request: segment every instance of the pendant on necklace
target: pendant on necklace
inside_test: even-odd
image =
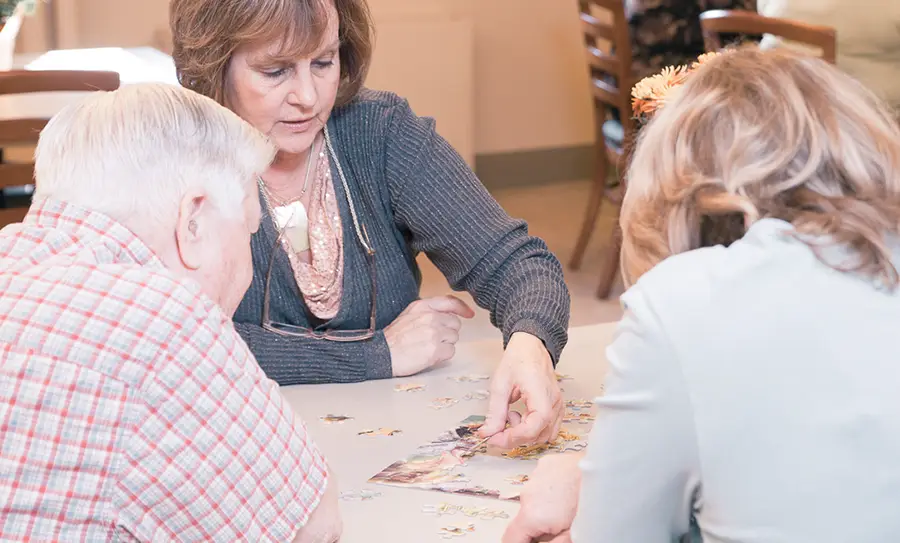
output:
[[[295,252],[302,252],[310,249],[308,230],[308,216],[304,205],[301,202],[297,201],[287,205],[273,208],[273,217],[276,224],[280,230],[284,230],[284,239],[286,239]]]

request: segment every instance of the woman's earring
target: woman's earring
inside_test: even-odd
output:
[[[190,220],[188,226],[189,230],[192,234],[196,235],[197,231],[197,224],[195,220]]]

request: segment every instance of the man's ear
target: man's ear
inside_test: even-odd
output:
[[[204,194],[197,192],[185,194],[180,203],[175,233],[177,248],[181,262],[186,269],[195,270],[201,266],[202,262],[203,243],[208,233],[208,211],[209,203],[208,199]]]

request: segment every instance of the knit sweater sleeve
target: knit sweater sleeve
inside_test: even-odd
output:
[[[433,119],[417,117],[404,100],[392,109],[386,136],[385,169],[395,219],[399,228],[409,234],[413,250],[425,253],[446,277],[454,290],[468,290],[479,306],[490,311],[492,323],[502,331],[505,345],[514,332],[527,332],[543,340],[555,364],[567,340],[570,300],[560,263],[542,240],[529,235],[525,221],[512,219],[490,195],[458,153],[437,133]]]
[[[309,338],[283,337],[265,330],[257,324],[235,321],[234,326],[254,354],[259,365],[269,378],[284,386],[288,385],[357,382],[368,380],[390,378],[392,371],[390,352],[382,331],[377,332],[376,336],[369,341],[338,343]]]

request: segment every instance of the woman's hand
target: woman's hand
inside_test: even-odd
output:
[[[415,301],[406,308],[384,332],[391,355],[393,377],[401,377],[416,374],[438,363],[451,359],[455,354],[455,345],[458,341],[462,318],[468,319],[474,317],[474,310],[458,298],[449,295]]]
[[[526,484],[520,496],[520,511],[509,525],[502,539],[502,543],[530,543],[534,541],[549,541],[553,543],[566,543],[571,541],[569,531],[576,515],[581,481],[581,472],[577,462],[584,456],[582,452],[548,456],[542,458]]]
[[[511,337],[504,355],[491,381],[489,407],[486,422],[478,432],[484,437],[493,436],[489,443],[495,446],[508,449],[519,445],[548,442],[557,437],[564,413],[564,405],[550,356],[541,340],[528,333],[516,333]],[[518,414],[509,410],[509,405],[523,399],[527,411],[519,422]]]

